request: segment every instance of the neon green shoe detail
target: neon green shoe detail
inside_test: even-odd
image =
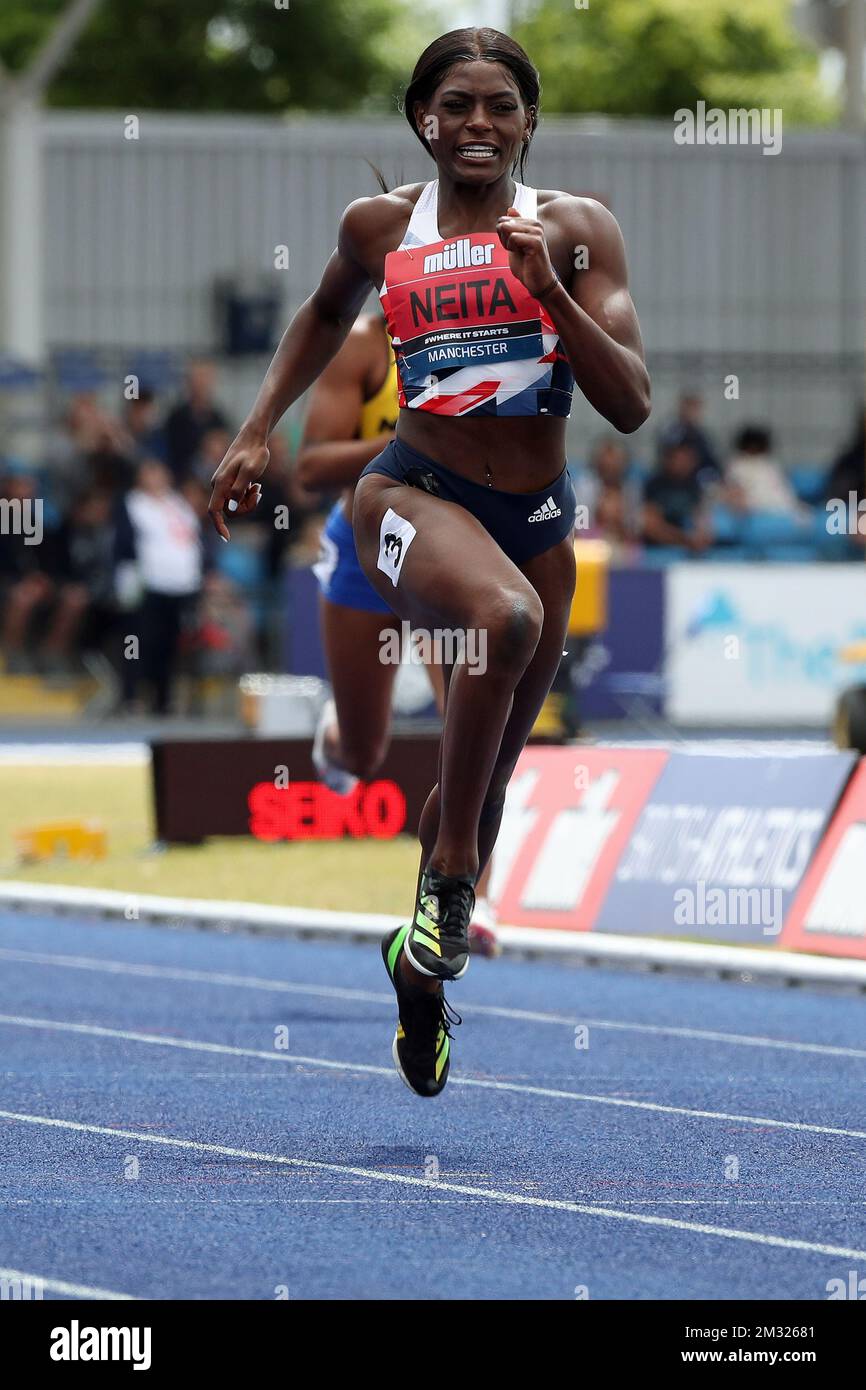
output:
[[[437,1053],[435,1067],[435,1075],[438,1082],[450,1055],[450,1042],[448,1037],[441,1029],[437,1039]]]
[[[439,936],[439,924],[428,916],[419,908],[416,914],[415,923],[419,926],[423,928],[436,938]]]
[[[413,941],[425,947],[436,955],[441,958],[441,948],[438,942],[416,927],[412,934]]]
[[[446,1084],[450,1069],[450,1029],[461,1021],[446,1002],[441,984],[432,992],[418,988],[403,980],[399,964],[401,950],[408,952],[408,946],[412,931],[407,923],[386,934],[381,944],[381,954],[397,996],[398,1020],[391,1051],[396,1068],[403,1081],[417,1096],[430,1097],[440,1094]],[[425,941],[423,949],[432,952]]]
[[[388,951],[387,960],[387,969],[393,981],[396,962],[410,928],[409,923],[399,929]]]

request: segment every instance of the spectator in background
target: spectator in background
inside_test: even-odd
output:
[[[684,441],[669,445],[664,451],[657,470],[647,481],[644,488],[641,528],[642,538],[648,547],[669,546],[683,547],[694,553],[701,553],[713,542],[705,514],[705,494],[699,478],[699,459],[694,448]]]
[[[187,369],[185,394],[170,412],[164,425],[167,444],[167,462],[175,483],[181,483],[191,470],[205,435],[211,430],[229,430],[227,416],[213,400],[215,377],[215,364],[205,360],[197,360],[190,363]]]
[[[283,435],[276,432],[269,439],[269,467],[261,481],[259,502],[254,510],[236,519],[234,535],[238,544],[227,558],[207,515],[212,477],[231,444],[231,436],[225,429],[208,430],[202,440],[187,484],[182,485],[186,495],[193,497],[197,514],[201,506],[200,488],[205,487],[204,512],[206,544],[213,543],[212,562],[216,569],[224,569],[226,558],[240,559],[238,552],[244,546],[249,552],[250,570],[245,580],[234,577],[255,593],[260,663],[267,664],[279,659],[273,640],[284,601],[280,579],[287,550],[297,542],[297,527],[303,514],[293,506],[290,494],[291,472],[288,446]],[[213,585],[207,599],[212,608],[218,588]]]
[[[221,541],[213,527],[209,522],[208,509],[211,488],[192,474],[180,485],[179,492],[189,504],[199,521],[202,546],[202,557],[203,573],[209,573],[218,563],[218,558]]]
[[[62,523],[57,536],[57,569],[67,583],[78,586],[86,597],[85,613],[78,641],[83,651],[104,650],[117,622],[114,585],[115,539],[112,496],[108,491],[93,489],[83,493],[74,501],[67,519]]]
[[[119,515],[117,541],[118,591],[130,609],[138,600],[139,659],[127,657],[124,666],[124,702],[131,706],[136,696],[140,679],[148,685],[152,712],[163,715],[169,711],[172,685],[177,665],[182,631],[193,619],[203,579],[203,553],[201,525],[190,502],[176,489],[166,466],[157,460],[147,459],[140,464],[134,489],[124,498]]]
[[[600,438],[593,447],[587,469],[578,475],[575,486],[578,505],[586,506],[589,514],[589,535],[603,537],[613,544],[628,545],[636,542],[639,528],[640,497],[638,489],[627,477],[630,466],[629,455],[619,439],[610,435]]]
[[[45,457],[50,489],[50,501],[61,514],[67,512],[75,497],[82,491],[95,487],[113,492],[123,491],[131,485],[133,475],[128,436],[122,425],[100,406],[92,392],[81,392],[71,397],[65,411],[50,435]]]
[[[28,544],[25,534],[3,534],[0,545],[0,605],[3,609],[0,636],[7,672],[11,674],[32,673],[35,669],[46,675],[66,674],[70,669],[73,647],[87,604],[87,591],[67,575],[59,561],[57,535],[46,531],[38,544]],[[32,475],[21,473],[6,478],[0,486],[0,496],[9,502],[33,503],[36,499],[36,481]]]
[[[303,523],[304,509],[295,505],[292,495],[292,478],[289,449],[285,437],[275,432],[268,441],[270,458],[268,468],[261,481],[261,502],[254,510],[241,519],[241,523],[258,529],[262,537],[265,575],[269,580],[277,577],[282,570],[285,553],[297,540],[296,531],[298,524]]]
[[[253,615],[244,595],[233,581],[217,569],[221,546],[220,540],[209,520],[210,486],[192,475],[182,486],[181,490],[199,520],[204,549],[202,596],[194,631],[190,635],[190,648],[194,655],[197,672],[201,675],[217,675],[236,674],[253,668],[256,660],[255,623]]]
[[[205,579],[195,630],[190,635],[190,647],[198,674],[206,676],[229,676],[256,667],[256,638],[254,617],[249,607],[241,600],[236,587],[228,578],[212,570]],[[206,502],[211,498],[208,491]]]
[[[106,419],[92,391],[74,393],[70,398],[52,433],[48,453],[59,462],[70,459],[76,462],[84,458],[96,449],[106,426]]]
[[[125,401],[124,426],[126,434],[126,449],[129,457],[137,463],[146,457],[158,459],[163,462],[167,461],[168,446],[165,430],[157,421],[158,408],[155,393],[149,387],[141,386],[138,397]]]
[[[133,483],[138,459],[132,451],[125,431],[120,422],[105,414],[96,447],[87,457],[87,475],[85,485],[117,496],[126,492]]]
[[[659,439],[659,463],[669,447],[678,444],[687,444],[693,449],[697,459],[697,472],[702,486],[721,478],[721,470],[717,453],[703,424],[704,407],[702,397],[693,393],[684,393],[680,396],[677,417],[662,430]]]
[[[770,431],[762,426],[749,425],[740,430],[735,439],[735,453],[725,467],[722,498],[732,510],[743,515],[762,513],[783,514],[794,520],[806,520],[811,513],[798,498],[790,481],[781,465],[772,455],[772,439]]]
[[[853,433],[847,446],[835,460],[827,474],[824,492],[826,499],[841,499],[848,505],[850,491],[855,492],[857,505],[866,497],[866,407],[860,406],[857,411]]]
[[[283,595],[279,581],[287,549],[295,540],[294,528],[298,517],[288,495],[289,453],[284,437],[276,431],[269,440],[269,467],[260,484],[260,500],[254,511],[235,519],[235,539],[239,544],[229,558],[239,559],[238,551],[244,546],[254,554],[247,579],[239,580],[254,596],[258,620],[256,633],[260,648],[258,658],[263,665],[279,659],[273,648],[272,634],[277,625],[277,616],[283,605]],[[204,533],[210,563],[216,569],[224,569],[225,554],[207,514],[212,477],[227,452],[232,437],[225,429],[211,429],[203,437],[188,479],[181,487],[205,522]],[[214,611],[214,605],[226,604],[226,596],[215,582],[209,585],[206,601],[207,611]],[[240,653],[244,648],[238,640],[232,649]]]
[[[191,462],[187,475],[193,477],[208,489],[209,497],[212,477],[225,455],[232,441],[232,436],[228,428],[216,427],[207,430],[202,436]]]
[[[308,487],[302,482],[296,459],[290,459],[288,447],[283,440],[281,471],[284,480],[283,485],[290,510],[290,526],[288,540],[288,565],[298,568],[313,565],[321,555],[321,535],[329,512],[335,500],[335,494],[318,492]]]

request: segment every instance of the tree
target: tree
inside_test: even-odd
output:
[[[93,108],[273,112],[295,109],[343,111],[364,104],[393,104],[394,71],[386,40],[400,7],[391,0],[289,0],[207,0],[103,0],[48,92],[49,105]],[[4,0],[0,12],[0,58],[14,72],[23,68],[62,10],[64,0]]]
[[[716,107],[781,107],[790,124],[815,124],[834,118],[834,104],[822,94],[817,78],[818,56],[798,34],[790,23],[790,0],[676,0],[590,0],[586,9],[558,0],[518,5],[514,35],[525,47],[543,76],[543,107],[548,112],[601,112],[623,116],[670,117],[678,108],[693,108],[699,98]]]
[[[393,112],[420,49],[451,24],[437,0],[103,0],[48,92],[50,105],[95,108],[278,113],[289,110]],[[791,0],[590,0],[586,8],[576,8],[583,0],[511,0],[512,29],[543,74],[546,112],[600,112],[626,116],[667,117],[702,98],[710,105],[782,107],[789,123],[820,123],[837,114],[818,86],[816,53],[790,24]],[[0,58],[13,72],[25,66],[63,8],[66,0],[0,0]]]

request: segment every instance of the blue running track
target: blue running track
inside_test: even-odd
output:
[[[16,1271],[45,1280],[45,1297],[87,1297],[106,1292],[143,1298],[779,1299],[826,1300],[828,1280],[866,1274],[864,1002],[856,997],[517,961],[477,962],[448,995],[465,1020],[456,1031],[452,1078],[443,1096],[427,1101],[410,1094],[391,1067],[395,1005],[376,947],[162,929],[62,917],[0,915],[0,1044],[2,1048],[0,1273]]]

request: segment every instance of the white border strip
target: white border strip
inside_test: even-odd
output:
[[[257,931],[278,935],[327,937],[371,942],[406,919],[398,916],[267,905],[238,901],[218,901],[169,897],[60,885],[0,881],[0,908],[106,917],[134,923],[152,923],[181,928]],[[866,961],[767,949],[673,941],[591,932],[500,926],[498,934],[505,955],[580,959],[589,964],[707,972],[747,981],[771,979],[801,984],[854,986],[866,990]]]

